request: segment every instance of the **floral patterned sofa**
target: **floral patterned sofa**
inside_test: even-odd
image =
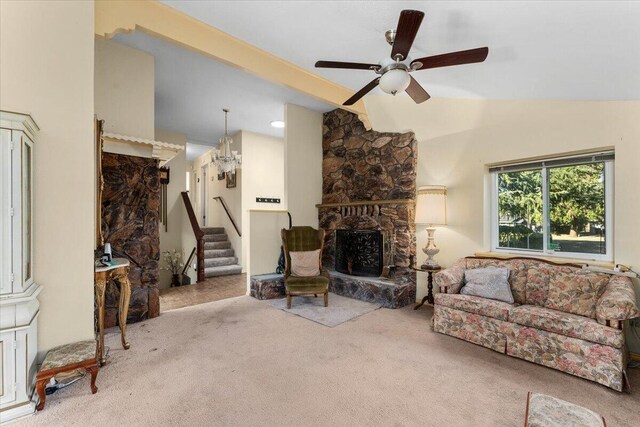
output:
[[[597,382],[618,391],[622,391],[626,378],[627,355],[623,327],[625,320],[640,317],[632,282],[628,277],[587,272],[578,265],[558,264],[531,258],[491,258],[467,257],[435,275],[434,280],[440,292],[435,295],[433,325],[434,331],[463,339],[488,348]],[[486,267],[505,267],[510,269],[509,283],[515,300],[514,304],[473,296],[458,294],[464,283],[464,270]]]

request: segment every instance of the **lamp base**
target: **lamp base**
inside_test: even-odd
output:
[[[434,240],[435,228],[429,227],[426,229],[428,237],[427,245],[421,250],[427,255],[427,259],[424,261],[423,266],[427,266],[429,268],[440,268],[439,264],[434,260],[434,256],[438,254],[440,250],[437,247]]]

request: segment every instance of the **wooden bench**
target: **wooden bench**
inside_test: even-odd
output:
[[[98,371],[97,344],[95,340],[86,340],[53,348],[47,354],[36,377],[36,390],[39,397],[39,402],[35,410],[42,411],[44,408],[46,398],[45,389],[46,385],[55,375],[66,372],[70,372],[79,369],[84,369],[90,373],[91,377],[91,391],[93,395],[97,392],[97,388],[95,384]]]

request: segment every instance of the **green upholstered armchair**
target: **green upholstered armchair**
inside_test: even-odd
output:
[[[324,306],[328,306],[328,295],[329,275],[327,271],[322,269],[321,261],[324,242],[325,231],[321,229],[317,230],[308,226],[297,226],[290,229],[282,229],[281,233],[283,246],[285,255],[285,285],[287,300],[287,308],[291,308],[291,302],[292,296],[324,294]],[[318,263],[320,271],[320,276],[304,277],[300,277],[291,275],[291,260],[289,252],[307,251],[311,251],[320,249]]]

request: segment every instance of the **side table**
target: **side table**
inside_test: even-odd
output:
[[[419,267],[414,265],[413,269],[417,271],[426,272],[428,275],[428,293],[423,298],[421,302],[414,307],[415,311],[427,302],[433,306],[434,301],[433,290],[433,274],[441,270],[440,266],[435,267],[421,266]]]
[[[129,266],[129,260],[122,258],[113,258],[113,265],[105,266],[95,267],[95,296],[98,309],[98,331],[99,335],[98,346],[99,365],[103,366],[106,362],[104,347],[104,317],[105,297],[106,285],[111,278],[120,286],[120,293],[118,317],[122,345],[125,350],[129,349],[130,345],[126,339],[126,327],[129,303],[131,294],[131,285],[128,278]]]

